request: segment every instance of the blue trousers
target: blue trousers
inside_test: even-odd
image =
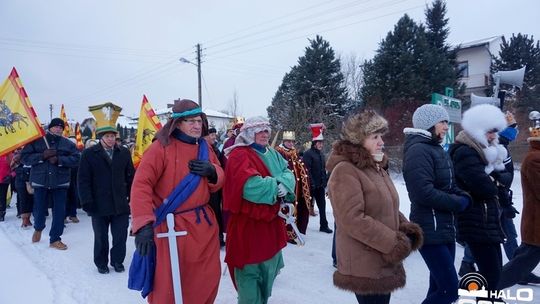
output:
[[[503,268],[498,285],[499,290],[507,288],[515,284],[520,281],[525,280],[532,270],[537,266],[540,261],[540,246],[536,246],[522,243],[516,251],[514,256]]]
[[[430,280],[428,292],[422,304],[427,304],[434,303],[438,304],[453,303],[458,297],[458,279],[454,264],[455,254],[455,243],[450,243],[446,244],[442,244],[432,245],[426,244],[421,247],[419,251],[427,266],[430,272]]]
[[[53,203],[52,210],[52,222],[49,234],[51,243],[61,240],[61,235],[63,234],[65,213],[66,209],[67,188],[63,188],[49,189],[41,187],[36,187],[34,190],[34,204],[33,208],[34,224],[34,229],[41,232],[45,227],[46,215],[48,207],[48,195],[51,195]]]

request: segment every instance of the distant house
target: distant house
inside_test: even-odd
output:
[[[215,128],[220,132],[224,132],[231,124],[234,118],[235,117],[215,110],[209,109],[203,109],[203,111],[206,115],[210,126]],[[164,109],[158,109],[154,112],[158,116],[163,126],[167,122],[172,112],[171,108]]]
[[[469,95],[472,93],[479,96],[485,96],[485,90],[492,85],[490,75],[490,69],[492,62],[492,56],[498,56],[502,42],[502,36],[494,36],[491,37],[461,44],[458,48],[457,55],[457,67],[460,72],[461,76],[458,81],[460,83],[465,84],[466,88],[465,95]]]

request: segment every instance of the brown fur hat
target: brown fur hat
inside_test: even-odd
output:
[[[388,121],[371,109],[349,116],[343,123],[341,133],[341,139],[348,141],[354,144],[362,145],[367,136],[376,133],[386,133],[388,130]]]

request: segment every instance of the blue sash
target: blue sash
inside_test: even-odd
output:
[[[140,291],[143,299],[153,290],[153,280],[155,271],[156,257],[156,249],[153,245],[146,256],[141,256],[137,250],[135,250],[129,269],[128,284],[129,289]],[[153,226],[155,228],[165,220],[168,213],[172,213],[186,201],[193,193],[199,184],[201,177],[190,172],[186,177],[183,178],[173,191],[155,211],[156,221]],[[203,138],[199,138],[198,142],[199,147],[198,154],[198,160],[208,160],[208,146]]]

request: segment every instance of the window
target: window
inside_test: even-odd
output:
[[[457,65],[457,70],[460,78],[465,78],[469,77],[468,62],[469,61],[464,61],[462,62],[458,62]]]

